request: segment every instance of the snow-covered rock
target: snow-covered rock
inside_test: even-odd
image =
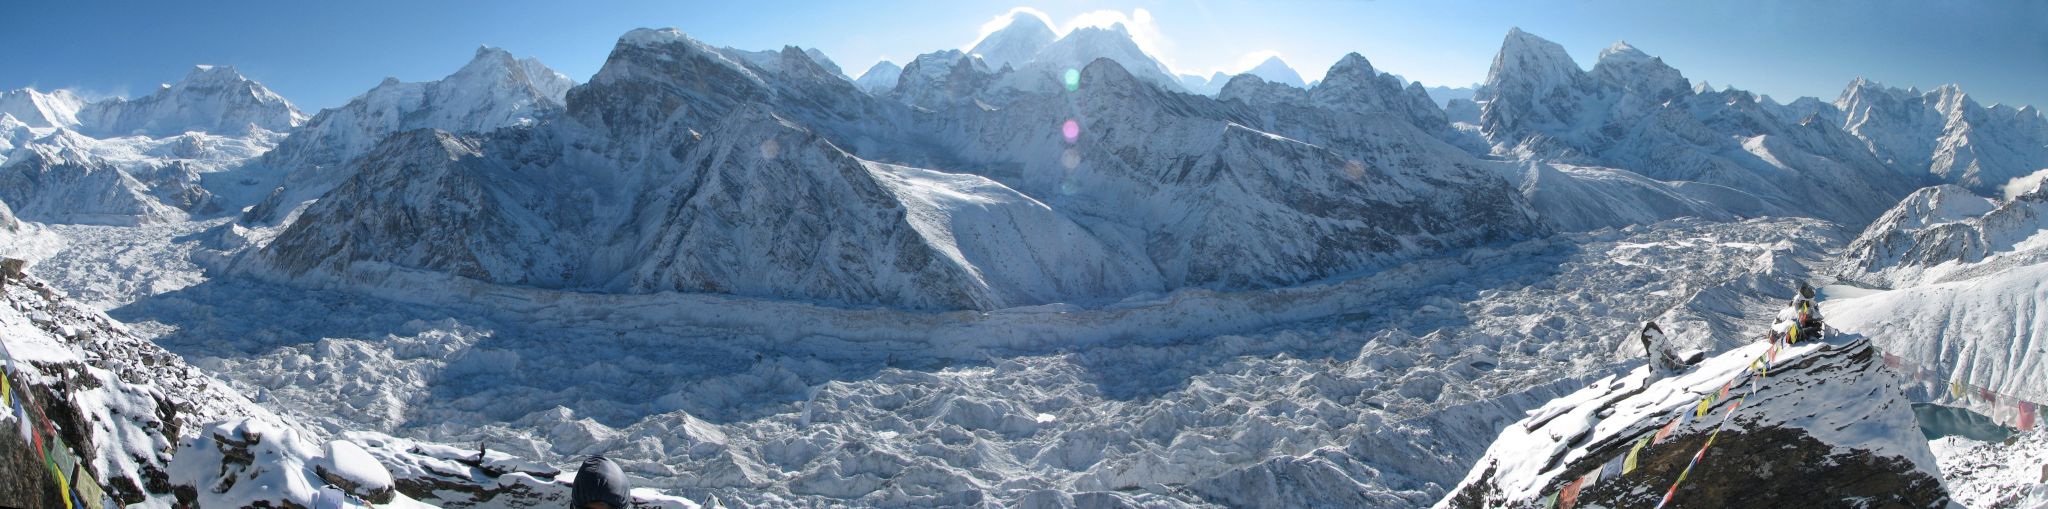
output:
[[[36,128],[76,128],[79,124],[78,114],[87,103],[70,90],[62,89],[46,92],[36,90],[31,87],[15,90],[0,92],[0,115],[11,115],[23,125]]]
[[[507,126],[531,125],[561,111],[563,98],[574,81],[531,58],[519,59],[501,49],[480,46],[470,62],[448,76],[437,81],[408,83],[388,79],[342,106],[322,111],[254,163],[282,176],[283,189],[273,193],[247,215],[250,220],[261,223],[277,222],[296,210],[303,202],[316,199],[348,176],[343,163],[369,151],[371,147],[393,133],[416,129],[438,129],[458,133],[485,132]]]
[[[1006,66],[1020,66],[1036,58],[1040,52],[1060,38],[1043,19],[1028,12],[1014,12],[1009,24],[976,42],[966,53],[979,58],[992,69],[1000,69]]]
[[[1603,380],[1530,412],[1527,418],[1507,427],[1465,478],[1437,507],[1490,507],[1537,505],[1562,490],[1576,491],[1578,506],[1629,507],[1656,505],[1675,481],[1679,482],[1675,497],[1680,504],[1715,506],[1778,505],[1824,506],[1867,503],[1935,508],[1950,503],[1934,458],[1919,430],[1899,378],[1885,366],[1869,340],[1852,334],[1784,347],[1763,377],[1749,368],[1771,348],[1769,342],[1758,342],[1714,356],[1683,373],[1660,377],[1643,368]],[[1592,485],[1574,482],[1632,453],[1638,456],[1636,471],[1599,473]],[[1705,455],[1681,482],[1680,473],[1705,445]],[[1697,413],[1702,399],[1710,399],[1704,417],[1683,418]],[[1655,439],[1667,425],[1672,427],[1665,441]]]
[[[1913,89],[1899,90],[1858,77],[1832,104],[1840,112],[1843,128],[1857,136],[1875,154],[1887,164],[1906,174],[1931,176],[1985,195],[1996,195],[1998,186],[2010,180],[2048,167],[2048,122],[2035,107],[1981,106],[1955,85],[1945,85],[1923,93]]]
[[[2048,507],[2048,473],[2043,473],[2041,465],[2048,464],[2048,433],[2036,432],[2020,434],[2013,440],[2001,443],[1982,442],[1956,437],[1937,439],[1930,444],[1942,468],[1946,483],[1957,502],[1967,507],[2009,507],[2033,509]]]
[[[131,100],[117,98],[85,105],[77,115],[82,131],[96,135],[110,136],[145,135],[154,137],[171,136],[193,131],[224,135],[246,135],[257,129],[278,132],[288,131],[306,121],[306,117],[286,100],[259,83],[245,78],[230,66],[199,65],[177,83],[168,84],[146,96]]]
[[[855,84],[861,89],[873,95],[885,95],[893,91],[896,87],[903,71],[902,67],[890,61],[884,60],[876,63],[855,80]]]
[[[358,162],[364,171],[305,214],[316,223],[287,229],[258,256],[290,277],[343,274],[360,261],[451,273],[490,282],[608,291],[677,290],[927,308],[987,308],[1102,299],[1188,286],[1240,289],[1285,285],[1381,267],[1420,255],[1525,238],[1545,231],[1506,183],[1469,155],[1421,130],[1445,125],[1418,86],[1404,88],[1359,59],[1312,92],[1275,85],[1301,97],[1253,101],[1273,113],[1162,90],[1104,57],[1076,72],[1076,89],[1043,92],[1003,88],[978,59],[955,51],[921,56],[905,69],[893,95],[920,108],[872,98],[791,47],[777,55],[731,55],[670,30],[627,33],[597,77],[568,93],[567,120],[473,137],[421,134],[395,138]],[[919,161],[969,169],[988,179],[884,164],[873,159]],[[1375,103],[1340,107],[1351,96],[1377,98]],[[982,102],[1007,89],[1000,109]]]
[[[1903,200],[1866,228],[1851,245],[1834,271],[1839,277],[1867,285],[1892,288],[1976,278],[2011,268],[2048,261],[2048,236],[2040,235],[2048,229],[2048,190],[2038,189],[2003,202],[1981,197],[1953,184],[1920,189]]]
[[[1305,80],[1291,67],[1277,56],[1272,56],[1240,74],[1252,74],[1268,82],[1277,83],[1303,89],[1310,88]]]
[[[1797,111],[1744,91],[1691,87],[1677,70],[1623,42],[1605,49],[1592,71],[1582,71],[1561,46],[1517,29],[1509,33],[1476,99],[1483,105],[1478,126],[1496,155],[1621,169],[1673,185],[1688,182],[1711,185],[1689,196],[1742,216],[1801,215],[1860,225],[1883,212],[1880,204],[1905,195],[1922,180],[1882,163],[1862,141],[1816,112],[1802,117],[1784,116]]]

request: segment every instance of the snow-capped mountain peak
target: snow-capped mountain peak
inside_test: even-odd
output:
[[[1030,60],[1042,50],[1053,43],[1059,37],[1043,19],[1028,13],[1018,12],[1013,14],[1009,24],[1002,29],[991,33],[976,43],[967,53],[981,57],[992,69],[999,69],[1006,65],[1020,65]]]
[[[1624,41],[1618,41],[1603,50],[1598,54],[1597,61],[1604,61],[1615,60],[1622,61],[1649,61],[1652,57]]]
[[[1096,59],[1105,58],[1115,61],[1134,76],[1168,90],[1179,91],[1185,90],[1170,69],[1140,47],[1121,23],[1103,27],[1084,27],[1076,28],[1040,51],[1030,62],[1044,72],[1063,72],[1067,69],[1081,69],[1088,66]]]
[[[879,95],[885,94],[895,89],[904,68],[888,60],[882,60],[872,66],[854,81],[857,86],[870,94]]]
[[[1496,87],[1505,85],[1511,80],[1520,80],[1546,89],[1575,82],[1583,71],[1561,45],[1513,27],[1504,39],[1502,46],[1490,68],[1486,84]]]
[[[77,113],[85,106],[85,102],[70,90],[62,89],[44,92],[29,88],[24,88],[0,93],[0,114],[10,114],[18,121],[29,127],[43,128],[62,127],[76,127],[78,123]]]
[[[350,159],[364,153],[391,134],[414,129],[439,129],[457,133],[484,132],[503,127],[535,123],[562,110],[567,91],[575,85],[568,77],[531,58],[519,59],[504,49],[480,46],[468,63],[439,81],[407,83],[391,77],[340,107],[323,110],[272,151],[262,156],[264,166],[282,175],[285,190],[267,198],[247,216],[259,222],[276,221],[303,201],[314,199],[348,176],[340,167]]]
[[[89,132],[106,135],[143,134],[153,136],[171,136],[190,131],[200,131],[218,134],[245,134],[256,128],[281,133],[306,122],[306,116],[284,99],[261,84],[245,77],[231,66],[197,65],[179,82],[166,85],[150,95],[134,100],[114,99],[87,105],[78,115],[81,124]]]
[[[1304,79],[1292,68],[1277,56],[1272,56],[1243,73],[1256,75],[1269,82],[1284,84],[1298,88],[1309,88]],[[1356,52],[1346,56],[1357,56]]]

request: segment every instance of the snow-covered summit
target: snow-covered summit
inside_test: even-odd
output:
[[[895,89],[901,76],[903,68],[891,61],[884,60],[876,63],[854,80],[855,84],[863,90],[874,95],[885,95]]]
[[[138,134],[153,136],[171,136],[194,130],[225,135],[244,135],[255,129],[277,132],[288,131],[306,121],[306,116],[284,99],[261,84],[246,78],[230,66],[198,65],[178,82],[166,85],[149,95],[132,100],[115,98],[87,105],[77,115],[83,131],[95,135],[116,136]]]
[[[1306,89],[1308,85],[1298,72],[1277,56],[1271,56],[1255,66],[1243,72],[1245,74],[1252,74],[1260,77],[1266,81]]]
[[[1912,175],[1928,175],[1945,182],[1957,184],[1983,195],[1997,195],[1997,188],[2009,180],[2048,167],[2048,121],[2034,107],[1982,106],[1952,83],[1922,93],[1912,88],[1901,90],[1859,77],[1850,83],[1833,104],[1842,113],[1842,127],[1865,142],[1869,150],[1897,170]]]
[[[1039,52],[1049,46],[1059,37],[1045,21],[1036,15],[1024,12],[1015,12],[1009,24],[978,41],[968,50],[967,54],[978,56],[993,69],[999,69],[1005,66],[1019,66],[1035,58]]]
[[[77,116],[87,103],[67,88],[44,92],[29,87],[15,90],[0,92],[0,114],[10,115],[23,125],[34,128],[77,127],[79,123]]]
[[[1081,69],[1098,59],[1107,59],[1117,62],[1133,76],[1166,90],[1183,91],[1180,81],[1165,65],[1141,48],[1122,24],[1116,24],[1106,27],[1080,27],[1072,30],[1037,53],[1027,65],[1017,68],[1040,73],[1050,77],[1069,69]]]
[[[342,106],[322,111],[258,161],[283,179],[267,183],[284,187],[253,210],[250,218],[262,222],[276,221],[305,201],[314,199],[348,175],[340,174],[341,164],[363,153],[390,134],[415,129],[440,129],[459,133],[484,132],[503,127],[536,123],[559,113],[573,80],[531,58],[519,59],[503,49],[480,47],[469,62],[441,80],[409,83],[388,79]]]

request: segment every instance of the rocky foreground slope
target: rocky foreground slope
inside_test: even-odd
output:
[[[453,506],[458,507],[530,507],[565,504],[569,489],[562,471],[497,452],[479,458],[476,451],[358,432],[329,442],[291,418],[274,413],[103,314],[72,303],[40,279],[17,272],[0,273],[0,348],[10,409],[0,412],[0,470],[0,507],[63,507],[67,496],[138,507],[314,507],[318,497],[351,497],[389,507]],[[645,507],[695,507],[693,502],[649,492],[636,494]]]
[[[1939,507],[1949,504],[1941,474],[1895,374],[1887,369],[1869,339],[1845,335],[1783,347],[1764,371],[1754,362],[1771,357],[1772,344],[1762,342],[1731,350],[1672,376],[1653,374],[1647,367],[1603,380],[1530,412],[1528,418],[1508,426],[1466,477],[1437,507],[1454,508],[1556,506],[1568,507],[1653,507],[1671,493],[1671,507]]]

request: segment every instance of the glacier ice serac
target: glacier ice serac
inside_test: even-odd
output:
[[[1633,448],[1770,348],[1757,340],[1802,281],[1820,288],[1831,337],[1788,347],[1683,485],[1681,504],[1753,503],[1746,495],[1799,489],[1802,505],[2040,506],[2048,493],[2014,462],[2044,458],[2038,431],[2004,443],[1925,439],[1911,405],[1943,405],[2016,428],[2048,395],[2042,302],[2048,302],[2048,127],[2037,108],[1980,104],[1954,86],[1901,90],[1858,78],[1835,99],[1778,99],[1693,81],[1646,49],[1616,42],[1583,69],[1562,46],[1516,28],[1506,35],[1482,84],[1428,88],[1349,52],[1312,83],[1276,56],[1238,75],[1179,74],[1120,25],[1055,28],[1022,12],[967,46],[844,70],[817,48],[730,49],[663,28],[626,32],[587,80],[486,45],[434,82],[385,80],[342,105],[309,115],[232,67],[199,65],[178,81],[135,98],[88,101],[69,89],[0,92],[0,255],[27,264],[0,263],[8,378],[111,502],[148,507],[320,506],[343,499],[400,507],[560,507],[582,457],[603,454],[624,468],[639,506],[1126,507],[1485,507],[1539,503]],[[1573,490],[1581,505],[1652,505],[1717,428],[1708,418],[1672,427],[1627,475]],[[1660,323],[1672,347],[1704,359],[1677,373],[1651,373],[1633,334],[1646,320]],[[41,474],[0,476],[0,506],[37,505],[46,480]],[[0,432],[0,467],[31,463],[17,439]]]

